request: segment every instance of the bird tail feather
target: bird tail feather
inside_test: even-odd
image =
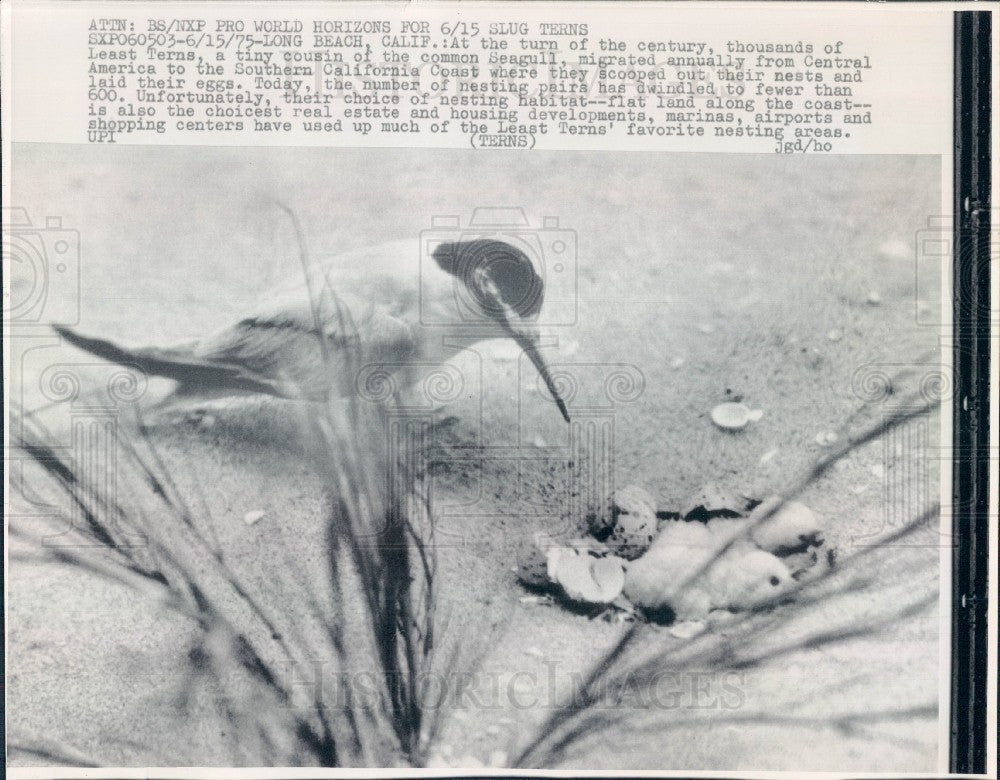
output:
[[[107,340],[85,336],[63,326],[53,325],[54,330],[69,343],[102,359],[121,365],[137,368],[145,373],[178,381],[189,393],[198,388],[239,392],[262,393],[279,397],[294,397],[298,394],[288,385],[254,373],[244,367],[224,362],[196,357],[188,348],[154,348],[127,349]]]

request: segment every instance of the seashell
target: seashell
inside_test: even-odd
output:
[[[264,510],[253,510],[246,513],[243,518],[244,522],[248,525],[253,525],[263,519],[266,514]]]
[[[759,421],[763,415],[763,410],[753,409],[742,403],[732,402],[725,402],[714,407],[710,414],[712,422],[721,429],[728,431],[736,431],[744,429],[749,423]]]

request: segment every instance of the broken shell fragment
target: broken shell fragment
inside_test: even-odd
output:
[[[597,558],[572,548],[552,548],[549,555],[549,572],[551,579],[559,585],[566,596],[573,601],[598,604],[606,604],[612,602],[621,594],[625,584],[624,561],[616,556]]]
[[[629,560],[639,557],[648,549],[657,532],[658,523],[655,511],[647,505],[639,505],[633,506],[633,511],[626,513],[622,512],[617,515],[610,535],[606,541],[607,546],[619,555]]]
[[[519,579],[526,584],[539,586],[549,584],[550,580],[547,571],[547,560],[549,551],[557,545],[556,541],[546,533],[535,533],[521,548],[518,552],[517,574]]]
[[[588,523],[591,533],[605,541],[612,550],[628,558],[637,557],[647,548],[657,528],[656,507],[656,500],[648,491],[638,485],[627,485],[615,491],[609,502],[610,506],[607,513],[588,515]]]
[[[624,561],[616,556],[610,556],[594,560],[591,566],[592,575],[602,594],[601,603],[609,603],[615,600],[621,593],[624,587],[625,578]],[[614,596],[607,596],[613,592]]]
[[[563,558],[577,559],[580,555],[579,551],[572,547],[553,546],[548,549],[546,556],[546,563],[545,576],[548,583],[553,583],[557,582],[557,573]]]
[[[669,633],[676,638],[685,639],[690,639],[699,635],[705,631],[707,627],[707,623],[702,620],[688,620],[684,621],[676,622],[669,627]]]
[[[751,422],[759,421],[763,415],[763,411],[751,409],[743,403],[727,402],[718,405],[712,409],[710,415],[713,423],[722,430],[733,431],[742,430]]]
[[[247,512],[244,516],[244,522],[248,525],[253,525],[260,521],[266,514],[264,510],[255,510]]]
[[[656,502],[651,493],[638,485],[627,485],[615,492],[613,500],[613,519],[617,519],[617,516],[621,514],[640,513],[646,510],[655,514]]]
[[[687,520],[695,520],[706,521],[715,517],[739,517],[744,516],[759,502],[720,487],[712,482],[700,488],[682,507],[680,516]]]

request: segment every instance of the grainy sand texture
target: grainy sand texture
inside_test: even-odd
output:
[[[512,572],[520,545],[535,532],[581,533],[579,485],[644,485],[663,510],[676,511],[706,482],[759,500],[791,489],[821,457],[897,410],[892,404],[940,377],[940,284],[914,260],[917,234],[940,209],[940,161],[936,158],[535,153],[382,150],[15,146],[12,163],[14,200],[40,225],[51,214],[79,233],[79,330],[133,344],[182,342],[234,321],[273,286],[299,273],[298,245],[278,199],[298,215],[311,256],[421,235],[441,215],[469,220],[475,207],[520,206],[536,228],[551,216],[576,239],[576,252],[561,272],[575,279],[575,317],[544,327],[552,370],[575,383],[570,412],[610,438],[576,445],[530,364],[508,341],[483,342],[454,360],[469,378],[466,390],[444,413],[454,418],[434,428],[432,462],[443,646],[462,645],[468,673],[461,685],[442,656],[434,672],[448,694],[426,706],[441,712],[441,731],[423,755],[431,763],[474,766],[473,762],[583,769],[937,771],[939,732],[941,546],[938,512],[898,544],[871,547],[939,500],[940,416],[925,414],[853,450],[797,496],[823,519],[827,546],[849,561],[816,593],[685,640],[659,625],[644,625],[628,652],[656,678],[651,690],[618,676],[619,689],[565,740],[549,739],[525,754],[586,673],[635,625],[533,597]],[[277,745],[270,753],[238,730],[211,684],[188,686],[195,624],[126,587],[66,564],[36,560],[37,543],[12,539],[7,577],[7,726],[10,741],[36,749],[9,754],[13,765],[53,764],[55,752],[105,765],[249,766],[314,761],[307,752]],[[310,625],[311,607],[297,596],[303,582],[324,577],[330,482],[315,470],[298,433],[296,403],[271,399],[224,399],[151,410],[170,384],[152,379],[138,402],[162,463],[235,572],[286,631]],[[12,342],[10,397],[28,410],[52,401],[51,366],[62,366],[78,380],[82,394],[39,413],[52,435],[74,458],[74,423],[94,417],[84,395],[106,387],[109,368],[42,329]],[[760,420],[733,434],[712,425],[711,408],[732,399],[764,412]],[[30,530],[35,504],[15,499]],[[136,485],[118,484],[126,505]]]

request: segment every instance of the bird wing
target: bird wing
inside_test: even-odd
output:
[[[208,361],[240,366],[253,374],[295,386],[304,397],[321,398],[328,393],[341,396],[352,394],[359,369],[374,363],[404,363],[414,357],[416,350],[413,328],[402,319],[390,313],[386,307],[352,294],[336,294],[328,284],[318,290],[304,285],[276,299],[253,314],[203,340],[195,349],[195,356]]]
[[[85,336],[67,327],[54,325],[55,331],[69,343],[101,358],[121,365],[133,367],[147,374],[161,376],[178,381],[184,386],[224,388],[234,392],[261,393],[278,396],[294,395],[294,389],[266,376],[255,375],[243,366],[198,358],[190,350],[179,348],[159,348],[153,347],[130,349],[109,340]]]
[[[72,344],[105,359],[181,382],[180,392],[197,393],[203,391],[256,392],[285,397],[323,398],[330,394],[343,396],[355,393],[358,371],[373,364],[383,366],[382,372],[391,374],[420,353],[411,323],[418,321],[419,291],[423,278],[440,269],[421,269],[418,253],[419,244],[406,240],[344,253],[313,263],[305,274],[272,293],[270,299],[251,315],[185,348],[128,348],[110,341],[84,336],[64,327],[55,329]]]

